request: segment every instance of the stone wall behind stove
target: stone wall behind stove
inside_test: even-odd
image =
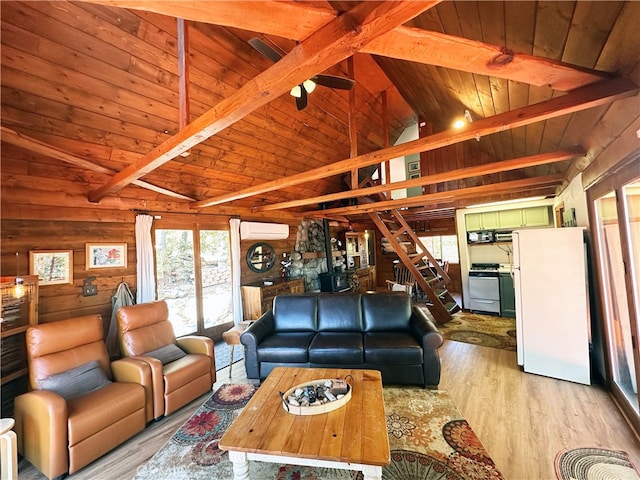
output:
[[[327,273],[327,262],[325,248],[325,231],[322,220],[304,219],[298,226],[295,249],[290,255],[291,265],[289,272],[289,277],[304,277],[305,281],[305,290],[309,292],[320,292],[320,286],[319,275],[323,273]],[[332,247],[335,253],[333,260],[334,271],[343,271],[346,267],[346,258],[338,253],[343,247],[333,238]]]

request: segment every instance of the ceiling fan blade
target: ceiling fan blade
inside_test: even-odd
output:
[[[320,75],[313,76],[311,80],[320,85],[336,89],[350,90],[355,86],[355,81],[348,78],[331,75],[320,74]]]
[[[258,37],[255,37],[248,40],[248,43],[261,54],[275,63],[279,61],[283,56],[278,52],[268,45]]]
[[[301,94],[300,97],[296,97],[296,106],[298,111],[305,109],[307,106],[307,92],[303,85],[300,85],[301,90]]]

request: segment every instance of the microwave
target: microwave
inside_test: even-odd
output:
[[[494,231],[474,231],[472,232],[467,232],[467,244],[473,244],[490,243],[494,242]]]
[[[512,232],[510,231],[503,231],[501,232],[495,232],[494,236],[494,240],[497,242],[511,242],[512,240]]]

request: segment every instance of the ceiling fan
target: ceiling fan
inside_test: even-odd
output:
[[[297,110],[303,110],[307,105],[307,100],[308,94],[312,93],[317,85],[325,86],[330,88],[346,90],[350,90],[355,86],[355,81],[351,79],[333,75],[319,74],[291,88],[290,94],[296,99]],[[284,56],[259,38],[254,37],[247,42],[256,50],[265,57],[276,63]]]

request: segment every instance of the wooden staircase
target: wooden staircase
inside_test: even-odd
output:
[[[450,280],[449,275],[440,265],[428,251],[408,224],[399,210],[395,209],[387,212],[369,213],[370,217],[412,275],[420,289],[428,296],[427,307],[438,324],[444,324],[452,319],[452,314],[460,310],[459,306],[448,291],[446,285]]]

